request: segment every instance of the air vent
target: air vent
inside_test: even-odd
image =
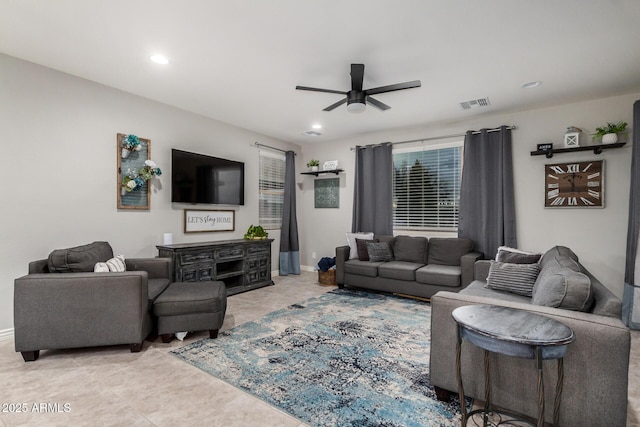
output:
[[[307,136],[317,137],[315,136],[320,136],[323,134],[315,130],[307,130],[302,132],[300,133]]]
[[[460,102],[461,107],[465,110],[480,108],[489,106],[490,104],[489,99],[486,97],[482,98],[480,98],[462,102]]]

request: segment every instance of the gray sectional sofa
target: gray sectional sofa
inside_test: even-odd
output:
[[[545,253],[539,263],[540,271],[533,287],[531,297],[487,288],[487,280],[493,261],[478,261],[475,266],[475,280],[461,292],[439,292],[431,298],[432,313],[431,332],[430,377],[440,396],[445,397],[448,391],[457,392],[455,361],[456,357],[456,324],[451,313],[457,307],[473,304],[486,304],[518,308],[547,316],[562,322],[573,330],[576,338],[569,346],[564,362],[564,385],[560,410],[560,425],[567,427],[601,426],[625,426],[626,418],[630,338],[630,333],[621,320],[621,301],[579,263],[576,255],[566,247],[555,247]],[[491,403],[533,417],[538,417],[536,361],[491,354]],[[483,350],[463,341],[462,354],[462,374],[466,395],[480,399],[484,397]],[[552,422],[554,390],[557,374],[556,361],[546,361],[543,366],[546,402],[545,416],[546,422]]]
[[[473,279],[473,267],[476,260],[482,258],[482,253],[473,252],[473,242],[467,239],[455,238],[434,238],[403,236],[376,236],[375,241],[388,244],[392,257],[390,261],[373,261],[354,256],[351,246],[341,246],[336,248],[336,281],[339,287],[350,286],[413,296],[429,298],[438,291],[447,290],[455,292],[465,288]]]

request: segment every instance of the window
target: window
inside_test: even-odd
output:
[[[285,155],[278,153],[272,153],[261,150],[259,156],[259,224],[266,229],[280,229],[282,222],[284,191],[285,175]]]
[[[458,222],[463,146],[461,141],[452,144],[421,148],[393,149],[393,165],[394,169],[393,184],[393,219],[394,229],[430,230],[437,229],[457,229]]]

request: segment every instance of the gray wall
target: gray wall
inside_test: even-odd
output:
[[[174,243],[241,238],[249,225],[258,223],[258,149],[252,147],[255,141],[300,152],[300,147],[261,135],[4,55],[0,55],[0,121],[2,152],[0,156],[0,189],[3,206],[0,225],[2,245],[0,249],[0,336],[13,328],[13,279],[26,274],[28,261],[45,258],[53,249],[74,246],[97,240],[109,240],[115,252],[130,257],[149,257],[158,255],[155,245],[162,243],[163,233],[173,233]],[[185,235],[183,231],[183,209],[190,206],[170,204],[170,151],[173,147],[245,162],[245,206],[224,208],[236,209],[235,232],[201,233]],[[151,209],[147,211],[117,211],[116,206],[116,136],[117,132],[134,134],[151,140],[151,158],[164,170],[158,186],[152,187]],[[270,234],[277,239],[273,244],[273,269],[277,270],[279,231]]]
[[[354,154],[350,147],[387,141],[399,141],[462,133],[469,129],[475,130],[504,124],[517,125],[518,129],[513,132],[518,244],[523,250],[544,251],[555,245],[564,245],[573,249],[586,267],[618,296],[622,296],[628,210],[631,142],[621,149],[605,150],[599,157],[590,151],[560,154],[548,160],[543,156],[529,156],[538,143],[553,142],[555,147],[562,147],[565,128],[571,124],[591,133],[606,122],[623,120],[632,123],[632,106],[634,101],[640,98],[639,93],[508,114],[488,114],[466,121],[438,127],[422,127],[364,135],[347,140],[324,144],[317,143],[305,145],[303,164],[313,157],[322,161],[338,159],[345,173],[341,174],[340,209],[313,209],[313,177],[300,178],[302,188],[300,214],[305,218],[304,237],[301,247],[301,262],[311,269],[321,256],[334,256],[335,246],[346,243],[344,232],[350,231],[353,195]],[[561,162],[580,161],[590,159],[605,159],[605,209],[544,209],[544,165]],[[372,109],[366,114],[384,114]],[[582,141],[591,142],[591,138],[584,135]],[[398,234],[420,234],[411,232],[402,232]],[[461,138],[454,138],[445,141],[453,141]],[[311,256],[315,251],[316,259]]]
[[[258,150],[252,147],[255,141],[300,152],[300,147],[10,57],[0,54],[0,128],[2,132],[2,155],[0,159],[1,196],[3,201],[0,256],[0,336],[13,328],[13,280],[26,273],[28,261],[47,257],[50,250],[87,243],[94,240],[108,240],[117,252],[129,257],[154,256],[165,232],[172,232],[175,243],[240,238],[249,225],[257,223],[257,190]],[[334,247],[345,242],[344,232],[351,230],[351,218],[354,156],[350,148],[356,145],[443,135],[513,123],[519,127],[514,133],[514,157],[519,245],[522,249],[543,251],[556,244],[572,247],[587,267],[619,296],[622,292],[629,188],[630,144],[622,149],[606,151],[598,157],[589,152],[558,155],[552,161],[528,155],[537,143],[552,141],[559,146],[566,126],[575,125],[590,132],[607,121],[625,120],[631,122],[632,104],[640,95],[636,93],[622,96],[509,114],[488,114],[472,120],[438,127],[421,127],[373,134],[331,143],[318,140],[305,146],[297,159],[298,207],[302,264],[310,270],[322,256],[334,256]],[[236,232],[185,235],[182,231],[184,205],[170,204],[170,149],[174,147],[244,161],[246,165],[245,206],[236,208]],[[546,163],[589,159],[604,158],[606,171],[606,207],[602,209],[543,209],[543,168]],[[153,188],[150,211],[117,211],[116,206],[116,136],[117,132],[134,134],[152,140],[152,159],[165,171],[158,186]],[[340,175],[340,209],[315,209],[313,203],[313,177],[300,174],[310,158],[338,160],[346,172]],[[271,232],[274,242],[273,270],[277,269],[278,232]],[[384,114],[373,110],[366,114]]]

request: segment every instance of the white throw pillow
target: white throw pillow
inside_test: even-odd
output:
[[[126,271],[125,259],[123,255],[118,255],[110,259],[103,263],[103,262],[96,263],[94,267],[94,272],[122,272]]]
[[[370,232],[371,233],[346,233],[347,242],[350,248],[350,254],[349,259],[358,259],[358,254],[357,249],[356,238],[364,240],[370,240],[374,238],[374,233]]]

